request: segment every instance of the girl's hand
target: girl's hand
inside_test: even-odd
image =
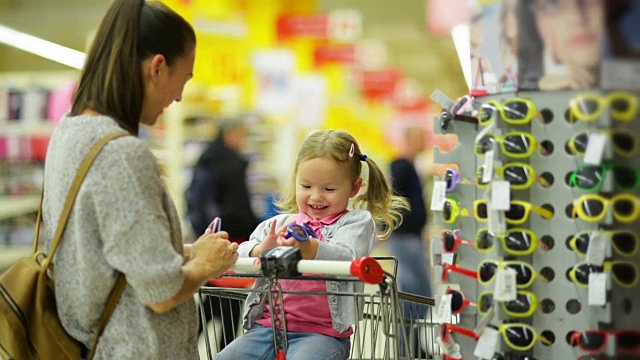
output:
[[[303,259],[315,259],[318,249],[318,239],[311,237],[306,241],[299,241],[292,237],[285,239],[284,236],[279,236],[277,240],[278,246],[292,246],[300,249]]]
[[[264,238],[263,242],[253,248],[250,253],[250,257],[258,257],[264,252],[278,246],[278,238],[283,237],[286,233],[286,224],[276,230],[277,226],[277,222],[275,219],[271,224],[269,232],[265,238]]]

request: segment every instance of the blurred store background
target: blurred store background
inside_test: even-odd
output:
[[[171,107],[158,126],[143,132],[166,170],[168,186],[181,213],[185,214],[184,191],[190,180],[192,168],[206,141],[214,137],[216,120],[224,116],[245,113],[254,114],[247,154],[252,160],[249,179],[256,213],[265,215],[271,195],[285,185],[299,143],[309,131],[321,128],[341,128],[353,133],[365,151],[384,168],[398,151],[401,130],[408,124],[419,124],[429,131],[428,149],[437,144],[446,150],[456,140],[433,135],[431,118],[440,108],[431,104],[428,96],[437,88],[455,98],[468,92],[451,31],[453,26],[466,20],[464,1],[406,0],[392,2],[379,0],[355,0],[347,2],[334,0],[165,0],[167,4],[190,20],[198,33],[197,61],[194,80],[189,84],[182,102]],[[27,50],[31,39],[17,37],[14,30],[81,52],[85,50],[92,33],[110,2],[106,0],[0,0],[0,250],[0,270],[28,249],[38,204],[47,140],[60,116],[66,111],[78,70],[72,67],[79,53],[71,54],[36,43],[33,50]],[[426,180],[434,171],[428,152],[417,166]],[[52,60],[45,58],[52,55],[72,58]],[[185,237],[193,238],[185,222]]]

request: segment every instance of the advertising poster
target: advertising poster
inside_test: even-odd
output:
[[[604,46],[603,56],[602,87],[606,89],[621,90],[640,90],[640,0],[612,0],[605,1],[607,25],[607,37]]]
[[[517,14],[518,0],[497,0],[489,2],[485,1],[483,6],[474,6],[472,10],[470,26],[471,76],[471,88],[473,92],[491,94],[517,91],[518,74],[517,55],[518,41],[518,25]]]
[[[574,0],[521,0],[519,11],[520,15],[519,48],[519,90],[582,90],[600,87],[600,75],[602,60],[602,51],[605,35],[604,6],[605,0],[588,0],[579,2]]]

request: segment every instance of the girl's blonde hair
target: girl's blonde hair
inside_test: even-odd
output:
[[[278,206],[282,213],[295,213],[299,212],[296,200],[296,177],[299,165],[302,162],[320,157],[330,158],[339,163],[348,166],[351,180],[355,183],[360,177],[362,166],[362,162],[366,162],[369,167],[369,180],[367,185],[367,191],[362,194],[356,196],[352,203],[353,208],[365,209],[370,212],[378,225],[379,231],[378,237],[382,239],[387,238],[395,228],[399,226],[402,221],[402,214],[409,209],[409,204],[404,197],[393,195],[389,183],[380,169],[373,160],[363,155],[357,142],[349,133],[338,130],[323,130],[311,134],[303,143],[299,151],[290,185],[276,205]]]

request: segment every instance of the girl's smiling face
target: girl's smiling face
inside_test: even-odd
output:
[[[347,207],[350,199],[357,194],[362,182],[360,177],[354,182],[349,176],[347,165],[339,163],[330,158],[324,157],[316,157],[299,163],[296,178],[296,202],[299,209],[310,217],[316,219],[322,219],[343,212]]]

